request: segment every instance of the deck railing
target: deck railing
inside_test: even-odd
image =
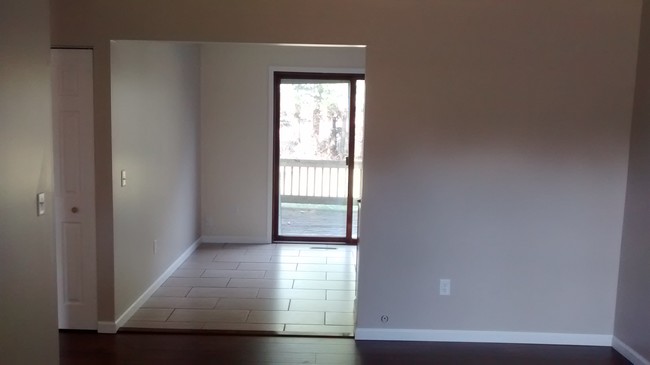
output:
[[[281,159],[279,169],[279,190],[282,202],[296,203],[346,205],[348,170],[345,161],[290,159]],[[361,187],[361,161],[355,161],[353,184],[354,197],[360,197]]]

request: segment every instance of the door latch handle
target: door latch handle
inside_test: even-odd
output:
[[[76,214],[79,210],[77,207],[72,207],[71,210],[71,212]]]

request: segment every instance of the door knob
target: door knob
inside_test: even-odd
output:
[[[80,210],[76,207],[72,207],[71,211],[73,212],[71,213],[76,213]]]

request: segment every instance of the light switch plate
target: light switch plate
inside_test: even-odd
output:
[[[45,193],[43,192],[37,194],[37,216],[41,216],[45,214]]]

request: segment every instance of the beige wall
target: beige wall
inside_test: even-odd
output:
[[[596,334],[611,334],[613,329],[619,253],[624,200],[639,7],[639,2],[596,1],[587,3],[573,2],[498,2],[460,2],[470,9],[450,5],[444,20],[418,23],[430,39],[392,44],[390,52],[367,46],[368,97],[360,266],[358,327],[405,328]],[[451,297],[437,295],[439,278],[451,278]],[[378,321],[382,312],[391,315],[388,326]],[[439,24],[425,30],[423,23]]]
[[[633,119],[625,217],[622,242],[615,329],[614,334],[618,339],[645,358],[646,363],[650,362],[650,289],[650,245],[648,239],[650,232],[648,221],[650,214],[648,203],[650,199],[650,109],[650,3],[645,1],[643,7],[637,74],[636,94]]]
[[[49,55],[49,2],[37,0],[0,1],[0,314],[0,364],[58,364],[58,352],[56,278],[53,232],[52,145],[52,130]],[[45,191],[47,207],[45,216],[36,217],[36,195]]]
[[[199,106],[199,48],[195,45],[152,42],[119,41],[112,44],[111,49],[114,210],[115,295],[116,315],[122,314],[199,236],[199,156],[198,152]],[[123,168],[127,172],[127,186],[120,187],[120,172]],[[157,248],[154,254],[153,241],[157,239]]]
[[[201,45],[202,124],[201,128],[202,214],[202,234],[211,240],[219,241],[249,243],[270,242],[271,237],[270,214],[271,194],[270,157],[270,67],[321,69],[325,68],[338,70],[363,69],[365,65],[364,48],[318,47],[303,47],[268,45],[215,43]]]
[[[367,87],[364,207],[362,214],[358,322],[361,328],[482,330],[612,334],[626,175],[640,5],[639,0],[427,1],[362,0],[258,1],[216,2],[212,1],[149,3],[120,0],[99,3],[74,0],[53,0],[53,42],[60,44],[96,46],[98,128],[110,126],[106,45],[110,39],[150,39],[231,42],[365,44]],[[443,277],[452,279],[452,297],[437,297],[437,280]],[[111,168],[106,146],[97,146],[99,175]],[[110,209],[105,190],[98,186],[98,203]],[[390,323],[383,325],[378,321],[380,314],[390,314]],[[110,227],[111,219],[99,219],[99,229]]]

